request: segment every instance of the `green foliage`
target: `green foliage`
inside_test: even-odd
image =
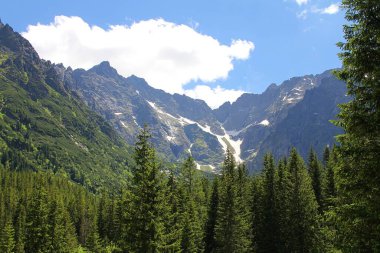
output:
[[[156,157],[155,151],[149,142],[150,134],[146,125],[138,136],[135,148],[134,160],[136,164],[133,168],[133,177],[131,190],[133,202],[130,217],[131,221],[130,236],[132,251],[141,252],[156,252],[164,245],[163,240],[163,231],[164,189],[164,183]]]
[[[6,252],[12,248],[12,252],[75,252],[78,247],[78,241],[82,236],[86,241],[91,228],[85,228],[86,224],[82,223],[84,216],[92,216],[87,213],[86,206],[95,206],[95,198],[80,186],[74,184],[66,179],[50,174],[52,173],[26,171],[16,172],[5,169],[0,167],[0,197],[3,203],[0,207],[0,218],[1,230],[0,242],[1,252]],[[86,231],[85,235],[81,231]]]
[[[63,174],[74,181],[84,185],[89,189],[93,191],[111,186],[119,188],[126,184],[126,177],[129,173],[124,164],[128,155],[127,147],[121,139],[115,132],[112,127],[69,92],[62,88],[63,86],[54,66],[46,62],[33,62],[21,52],[10,52],[1,47],[0,52],[0,58],[7,58],[0,67],[0,128],[0,156],[2,164],[16,170],[50,170]]]
[[[319,210],[321,210],[324,201],[324,197],[322,191],[323,177],[323,173],[322,166],[318,160],[317,158],[317,154],[315,153],[313,149],[311,149],[309,154],[308,165],[308,170],[312,183],[312,185],[317,202],[319,206]]]
[[[282,160],[278,163],[277,169],[272,155],[269,154],[265,156],[263,173],[253,179],[252,192],[252,228],[253,232],[252,243],[253,249],[257,252],[325,252],[326,248],[324,239],[322,236],[322,227],[320,223],[320,219],[317,211],[318,207],[312,186],[311,180],[307,172],[303,161],[294,148],[291,153],[288,161]]]
[[[203,192],[199,173],[196,169],[196,165],[194,160],[192,157],[188,157],[182,165],[180,173],[180,181],[183,192],[183,199],[181,216],[183,220],[183,229],[181,241],[181,250],[184,252],[200,252],[204,249],[203,242],[203,224],[206,215],[205,202],[206,204],[205,197]]]
[[[11,222],[7,222],[4,227],[1,231],[0,236],[0,251],[6,253],[10,253],[14,252],[15,245],[14,236],[14,230],[13,226]]]
[[[215,178],[213,182],[211,197],[209,203],[208,209],[207,218],[205,226],[205,235],[204,240],[205,250],[203,250],[207,253],[214,252],[216,249],[215,233],[215,229],[217,218],[217,214],[219,199],[219,191],[218,178]]]
[[[342,51],[339,55],[343,62],[343,69],[337,72],[338,77],[346,82],[348,93],[353,99],[348,103],[341,105],[341,110],[337,124],[345,130],[345,134],[339,136],[340,145],[339,150],[340,161],[336,171],[338,201],[337,211],[340,227],[341,249],[347,252],[380,252],[380,180],[379,165],[380,145],[380,59],[380,1],[372,1],[344,0],[341,5],[346,12],[346,18],[348,22],[344,27],[345,42],[338,44]]]
[[[217,214],[217,218],[215,228],[216,252],[249,252],[249,242],[247,237],[248,231],[248,222],[244,212],[245,207],[243,203],[241,203],[240,187],[245,187],[237,184],[242,180],[237,173],[236,168],[236,164],[232,153],[228,149],[227,152],[222,171],[222,175],[220,179],[219,196]]]

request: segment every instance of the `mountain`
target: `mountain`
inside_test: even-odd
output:
[[[260,168],[262,160],[266,152],[271,152],[277,159],[290,153],[291,148],[294,147],[299,151],[301,155],[306,161],[311,147],[316,151],[322,159],[322,153],[326,145],[332,146],[335,142],[335,136],[343,133],[343,130],[333,125],[330,121],[336,119],[336,115],[340,112],[337,105],[348,102],[350,98],[346,96],[346,87],[344,82],[337,80],[333,75],[328,75],[321,79],[317,87],[307,90],[302,99],[288,110],[286,116],[281,120],[272,126],[270,130],[265,133],[262,141],[256,152],[256,157],[249,162],[251,169],[256,170]],[[247,132],[246,136],[251,136],[263,134],[263,132],[252,130],[254,132]],[[249,145],[245,146],[243,141],[242,149],[245,150],[252,148]]]
[[[226,103],[213,111],[204,101],[177,94],[169,94],[161,90],[153,88],[143,79],[135,76],[123,77],[107,62],[103,62],[88,70],[67,68],[60,64],[53,64],[48,61],[41,60],[29,42],[13,31],[11,26],[0,24],[0,55],[1,113],[2,123],[0,145],[4,163],[13,156],[25,161],[32,168],[52,168],[56,171],[63,171],[72,179],[89,185],[95,189],[104,184],[119,180],[126,181],[124,175],[129,173],[124,169],[126,143],[135,144],[137,132],[146,124],[151,128],[153,142],[161,157],[167,161],[179,161],[191,154],[196,161],[199,169],[210,171],[217,171],[224,158],[225,151],[229,148],[239,162],[246,161],[251,171],[259,170],[264,152],[272,151],[276,158],[286,155],[293,146],[299,149],[305,159],[308,148],[313,147],[320,153],[325,145],[334,145],[334,136],[342,131],[329,122],[338,113],[337,104],[348,101],[344,84],[333,76],[330,70],[318,75],[309,75],[291,78],[280,85],[272,84],[261,94],[244,94],[233,103]]]
[[[100,114],[132,145],[135,141],[135,137],[140,128],[146,123],[151,129],[153,142],[160,153],[168,160],[175,161],[185,158],[190,152],[200,165],[210,165],[208,169],[218,165],[223,161],[225,151],[228,145],[234,145],[228,142],[229,136],[225,134],[224,130],[220,125],[213,112],[203,100],[195,100],[186,96],[177,94],[171,95],[161,90],[150,87],[145,80],[134,76],[125,78],[118,74],[116,70],[112,68],[108,62],[103,62],[86,71],[82,69],[75,70],[63,68],[65,83],[65,88],[73,91],[86,102],[89,107]]]
[[[230,148],[235,154],[235,158],[239,161],[248,161],[251,170],[258,170],[263,152],[273,149],[274,155],[278,157],[286,155],[292,146],[309,149],[312,145],[319,151],[326,145],[333,145],[335,134],[340,133],[339,129],[331,124],[329,120],[334,118],[337,112],[336,105],[347,100],[345,96],[345,86],[332,75],[330,70],[318,75],[310,75],[292,78],[279,85],[272,84],[261,94],[244,94],[233,103],[227,102],[217,109],[211,110],[204,101],[177,94],[172,95],[158,89],[153,88],[143,79],[133,76],[125,78],[118,74],[116,70],[110,66],[110,62],[103,62],[86,71],[82,69],[75,70],[69,69],[65,71],[65,88],[73,91],[86,102],[89,107],[100,114],[132,145],[135,141],[136,132],[145,124],[149,125],[152,130],[153,142],[160,153],[168,160],[177,161],[191,154],[203,170],[212,170],[218,167],[223,160],[226,148]],[[296,129],[298,135],[303,137],[302,141],[297,139],[297,134],[282,130],[288,128],[290,124],[306,127]],[[317,112],[313,110],[316,103],[329,107]],[[310,131],[316,127],[312,122],[322,122],[318,131]],[[276,141],[280,132],[282,140],[281,147]],[[302,104],[306,108],[313,104],[309,111],[300,109]],[[317,142],[312,139],[320,135],[325,136]],[[314,116],[310,119],[309,114]]]
[[[95,191],[103,187],[118,188],[126,183],[129,172],[125,163],[129,156],[128,147],[125,142],[108,122],[102,117],[86,106],[81,99],[64,85],[65,72],[62,65],[55,65],[40,58],[29,42],[13,30],[9,25],[5,25],[0,22],[0,154],[1,162],[7,167],[17,170],[29,169],[34,171],[47,170],[60,174],[84,185],[89,189]]]
[[[244,94],[233,103],[226,103],[214,111],[218,119],[230,135],[236,140],[242,140],[241,149],[241,158],[248,162],[251,170],[260,169],[263,155],[267,152],[272,152],[276,158],[287,155],[292,147],[296,147],[306,159],[308,151],[312,146],[320,155],[326,145],[331,145],[335,144],[334,136],[343,132],[329,121],[335,119],[338,112],[338,104],[347,102],[349,98],[345,95],[346,91],[345,84],[334,77],[329,70],[319,75],[309,75],[291,78],[278,86],[274,84],[270,85],[262,94]]]

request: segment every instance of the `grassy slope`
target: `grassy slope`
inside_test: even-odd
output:
[[[83,103],[72,94],[64,89],[64,85],[59,80],[59,76],[52,64],[34,58],[23,52],[33,49],[12,50],[0,44],[0,155],[2,163],[16,169],[49,170],[62,174],[84,185],[89,189],[96,190],[104,186],[108,188],[119,188],[127,182],[129,173],[127,168],[126,161],[130,161],[126,144],[121,139],[109,124],[96,114],[88,109]],[[18,41],[23,39],[13,35]],[[23,48],[26,42],[20,41]]]

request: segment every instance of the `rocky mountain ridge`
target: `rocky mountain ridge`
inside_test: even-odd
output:
[[[313,96],[312,90],[319,90],[322,83],[330,83],[321,91],[329,93],[331,89],[340,91],[333,93],[337,96],[336,103],[344,100],[344,85],[340,82],[328,71],[318,75],[310,75],[292,78],[279,85],[272,84],[261,94],[244,94],[233,103],[225,103],[220,108],[213,110],[203,101],[177,94],[171,95],[161,90],[150,87],[144,79],[133,76],[125,78],[118,74],[116,70],[110,66],[109,62],[103,62],[86,71],[81,69],[75,70],[70,69],[64,70],[65,87],[76,92],[91,108],[102,115],[131,145],[135,141],[134,137],[138,131],[144,124],[148,124],[152,130],[153,142],[160,153],[164,154],[165,158],[173,161],[182,159],[190,154],[196,159],[199,169],[208,170],[216,170],[223,159],[225,151],[229,148],[235,153],[235,157],[239,162],[246,161],[251,165],[253,170],[258,167],[255,158],[260,156],[266,145],[266,140],[271,140],[279,124],[287,119],[290,110],[304,100],[305,96]],[[325,145],[332,145],[334,141],[333,137],[338,130],[327,121]],[[280,156],[285,155],[292,145],[297,147],[296,141],[288,137],[287,146],[275,154]],[[326,111],[323,117],[331,119],[335,117],[336,110]]]

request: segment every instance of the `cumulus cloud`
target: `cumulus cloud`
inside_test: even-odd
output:
[[[232,103],[244,93],[242,90],[226,89],[223,88],[218,85],[216,88],[210,88],[209,86],[203,85],[197,85],[194,89],[190,90],[185,90],[185,94],[190,97],[197,99],[200,99],[206,101],[209,106],[213,109],[215,109],[222,105],[224,102],[228,101]]]
[[[196,29],[185,25],[168,22],[162,19],[152,19],[133,23],[129,26],[123,25],[111,25],[106,29],[96,26],[91,26],[79,17],[56,16],[53,23],[45,24],[30,25],[22,35],[31,42],[41,57],[57,63],[62,63],[70,67],[87,69],[107,59],[118,71],[122,76],[136,75],[144,78],[154,87],[162,89],[170,93],[184,93],[184,85],[192,81],[211,82],[220,79],[225,79],[233,68],[233,60],[245,60],[249,58],[251,52],[254,48],[254,44],[249,41],[237,39],[232,41],[230,45],[223,44],[213,37],[199,33]],[[218,92],[227,95],[226,90],[217,87]],[[196,90],[194,90],[191,94],[197,94]]]
[[[321,10],[321,13],[324,14],[331,14],[329,15],[335,14],[339,12],[339,4],[337,3],[333,4],[331,4],[331,5]]]
[[[311,9],[311,12],[321,14],[325,14],[332,15],[338,13],[339,11],[340,6],[339,3],[334,3],[325,8],[318,8],[315,6],[314,5]]]
[[[296,0],[296,3],[299,5],[307,4],[308,2],[308,0]]]

